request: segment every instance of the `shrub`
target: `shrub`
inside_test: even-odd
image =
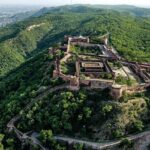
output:
[[[133,142],[127,138],[123,138],[121,141],[121,144],[120,142],[119,147],[132,147],[133,146]]]
[[[83,150],[83,144],[74,144],[73,148],[75,149],[73,150]]]

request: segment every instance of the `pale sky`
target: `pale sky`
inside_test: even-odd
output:
[[[5,4],[18,4],[35,5],[52,6],[57,5],[74,4],[109,4],[113,5],[118,4],[126,4],[140,6],[150,7],[150,0],[0,0],[0,5]]]

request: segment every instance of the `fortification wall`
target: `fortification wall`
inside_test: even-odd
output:
[[[143,92],[144,91],[148,88],[150,88],[150,83],[147,83],[139,85],[133,87],[129,87],[126,89],[126,93],[130,94]]]
[[[80,83],[88,86],[90,85],[90,81],[86,80],[80,80]]]

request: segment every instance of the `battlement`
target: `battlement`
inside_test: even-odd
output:
[[[122,96],[124,92],[129,93],[133,93],[145,90],[145,89],[150,87],[150,64],[138,64],[138,63],[121,60],[121,58],[115,49],[108,46],[108,39],[105,39],[105,45],[95,44],[90,43],[89,37],[78,36],[65,36],[65,40],[67,40],[68,45],[61,46],[57,49],[51,49],[50,53],[51,51],[55,55],[58,50],[65,52],[64,57],[60,58],[56,57],[55,65],[55,69],[53,73],[53,77],[60,77],[65,81],[70,83],[70,88],[73,90],[79,90],[81,85],[83,86],[87,86],[92,89],[106,89],[106,88],[110,89],[110,94],[114,99],[118,99]],[[136,83],[130,86],[123,83],[124,84],[117,83],[116,79],[121,78],[124,80],[132,80]],[[71,45],[78,46],[77,48],[81,48],[80,51],[80,55],[76,52],[72,52]],[[65,74],[63,71],[64,67],[69,67],[64,69],[69,70],[71,69],[69,65],[74,68],[74,72],[71,72],[71,74]],[[81,51],[87,49],[93,51],[94,49],[95,53],[84,53]],[[97,51],[100,52],[101,50],[101,55],[98,54]]]

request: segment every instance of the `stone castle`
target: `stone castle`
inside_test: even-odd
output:
[[[140,92],[145,90],[150,87],[150,64],[143,63],[131,62],[126,61],[120,57],[116,50],[108,45],[108,37],[104,37],[103,40],[103,44],[96,44],[90,43],[90,38],[81,36],[77,37],[73,36],[65,36],[64,41],[68,43],[56,49],[51,48],[49,53],[53,53],[55,56],[55,52],[60,50],[64,52],[64,56],[65,57],[61,58],[56,57],[55,64],[55,69],[53,72],[53,77],[59,77],[63,79],[65,81],[70,83],[70,89],[73,90],[79,90],[81,86],[85,86],[90,88],[93,89],[106,89],[106,88],[110,89],[110,95],[115,99],[119,99],[125,92],[130,94],[131,93]],[[75,71],[73,75],[63,73],[63,71],[61,67],[61,64],[66,63],[68,63],[66,62],[74,56],[76,56],[76,59],[74,63],[75,69]],[[123,76],[124,78],[131,79],[136,81],[136,84],[132,86],[129,86],[116,83],[115,80],[118,76]],[[77,54],[72,51],[72,47],[76,47],[82,50]],[[94,50],[98,53],[84,53],[81,51],[86,49],[87,50]],[[121,65],[121,68],[117,68],[111,65],[118,61]]]

